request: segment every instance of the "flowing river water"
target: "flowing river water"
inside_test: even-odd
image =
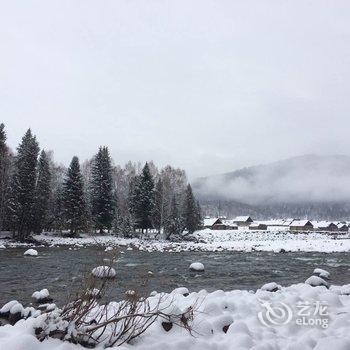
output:
[[[110,298],[120,299],[126,290],[135,289],[148,293],[154,290],[168,292],[177,287],[185,286],[191,291],[198,291],[202,289],[213,291],[218,289],[229,290],[238,289],[255,290],[268,282],[275,282],[285,286],[295,283],[304,282],[312,273],[314,268],[319,267],[328,270],[331,274],[331,284],[350,284],[350,253],[310,253],[300,252],[296,253],[244,252],[153,252],[131,251],[125,250],[124,254],[118,253],[117,261],[112,266],[117,270],[117,277],[110,291]],[[0,250],[0,306],[8,301],[15,299],[23,303],[31,302],[31,295],[34,291],[47,288],[56,303],[60,305],[68,300],[68,296],[81,288],[81,281],[84,275],[89,274],[92,268],[106,264],[106,258],[111,258],[111,252],[105,252],[99,247],[89,247],[80,248],[59,247],[43,248],[37,248],[39,253],[38,257],[23,256],[24,248],[12,248]],[[191,263],[196,261],[202,262],[205,266],[205,273],[190,272],[188,268]],[[148,271],[153,271],[153,276],[149,275]]]

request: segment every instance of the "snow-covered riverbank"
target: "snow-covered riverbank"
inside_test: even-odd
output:
[[[191,305],[198,305],[192,325],[192,336],[185,330],[174,324],[171,329],[165,330],[160,320],[156,321],[143,335],[128,345],[124,345],[117,349],[154,350],[176,350],[180,349],[197,350],[236,349],[269,350],[327,350],[331,348],[335,350],[350,350],[350,291],[348,286],[315,287],[302,283],[287,287],[283,287],[276,292],[271,292],[261,289],[255,292],[251,291],[236,290],[224,292],[219,290],[210,294],[203,290],[197,293],[191,293],[187,296],[185,288],[181,288],[166,296],[171,298],[172,304],[172,310],[183,312]],[[21,320],[13,326],[7,325],[0,328],[0,349],[35,350],[73,350],[84,349],[80,346],[50,338],[40,343],[35,337],[34,330],[43,321],[40,317]],[[158,293],[149,298],[154,300],[160,297]]]
[[[112,236],[84,235],[80,238],[66,238],[57,236],[45,235],[40,235],[33,237],[38,241],[51,246],[68,246],[81,247],[95,245],[101,245],[107,247],[124,247],[130,249],[137,249],[150,252],[155,251],[168,251],[172,252],[197,250],[198,251],[253,251],[294,252],[298,251],[307,252],[350,252],[350,234],[336,236],[323,233],[309,232],[311,233],[294,233],[284,230],[258,231],[241,230],[227,231],[214,231],[207,229],[208,230],[197,231],[193,236],[197,241],[175,242],[156,240],[128,239]],[[30,244],[17,243],[7,239],[0,239],[0,249],[22,246],[30,246]]]

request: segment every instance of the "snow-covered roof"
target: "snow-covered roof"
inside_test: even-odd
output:
[[[235,227],[237,227],[237,224],[233,221],[235,220],[223,220],[223,223],[228,226]]]
[[[293,222],[289,225],[291,226],[295,226],[302,227],[307,225],[309,224],[313,225],[312,224],[309,220],[293,220]]]
[[[289,219],[291,218],[283,220],[283,225],[286,226],[290,226],[294,220],[295,219]]]
[[[267,224],[266,223],[258,222],[260,223],[256,222],[254,223],[252,223],[249,227],[253,228],[257,227],[257,228],[261,226],[259,225],[267,226]]]
[[[293,219],[271,219],[267,220],[257,221],[258,222],[265,224],[268,226],[289,226]]]
[[[209,226],[207,227],[213,226],[218,220],[220,224],[221,220],[218,218],[205,218],[203,221],[204,226],[206,227]]]
[[[331,227],[332,225],[336,225],[334,223],[327,221],[321,221],[319,222],[312,222],[312,224],[313,224],[315,228],[325,229]]]
[[[237,222],[246,222],[250,220],[252,220],[253,221],[250,216],[238,216],[232,221]]]

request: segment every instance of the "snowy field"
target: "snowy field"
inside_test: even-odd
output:
[[[350,350],[350,286],[313,287],[307,284],[301,283],[272,292],[262,289],[270,289],[275,286],[270,284],[255,292],[236,290],[224,292],[219,290],[210,294],[203,290],[197,293],[191,293],[187,296],[183,295],[187,290],[181,287],[170,294],[163,295],[163,303],[169,305],[169,299],[173,304],[168,310],[179,312],[186,312],[190,306],[197,305],[194,318],[191,323],[192,335],[182,328],[174,324],[171,329],[166,331],[158,319],[146,332],[130,344],[119,347],[117,349],[154,350],[241,350],[245,349],[258,350],[330,350]],[[0,350],[78,350],[84,347],[55,339],[49,339],[39,342],[34,335],[34,329],[42,325],[43,315],[18,321],[14,326],[7,325],[0,328]],[[156,302],[161,294],[156,294],[149,298],[150,302]],[[97,347],[103,350],[103,343]]]
[[[245,229],[220,231],[207,229],[199,231],[193,234],[194,241],[178,242],[174,242],[159,240],[126,239],[112,236],[94,236],[85,234],[80,238],[65,238],[57,236],[45,235],[39,235],[34,237],[40,242],[54,246],[59,246],[66,245],[80,247],[95,245],[99,244],[106,247],[114,247],[119,246],[151,252],[154,251],[189,251],[193,250],[204,251],[242,251],[247,252],[251,251],[294,252],[298,251],[307,252],[350,252],[350,233],[337,236],[325,233],[312,232],[308,233],[292,233],[284,228],[273,228],[272,230],[264,231],[253,231]],[[0,248],[24,246],[31,246],[27,244],[23,244],[4,239],[0,239]]]

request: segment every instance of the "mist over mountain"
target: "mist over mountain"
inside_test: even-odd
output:
[[[201,201],[205,214],[214,215],[218,213],[228,216],[232,216],[245,213],[259,217],[306,217],[318,219],[345,219],[350,217],[350,157],[341,155],[329,156],[305,155],[268,164],[249,167],[224,174],[200,178],[194,182],[194,188]]]

